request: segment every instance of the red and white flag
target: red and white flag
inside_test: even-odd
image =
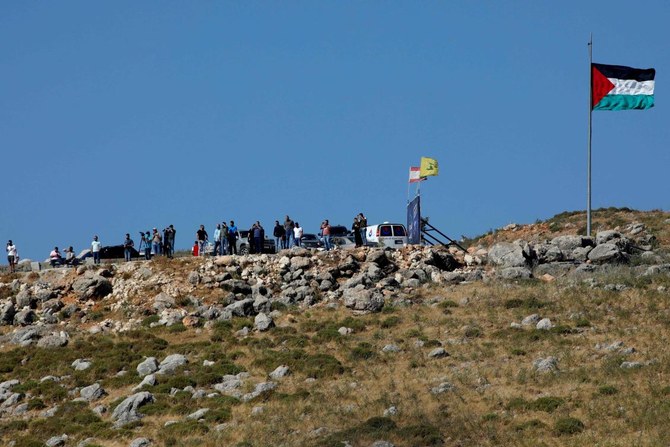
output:
[[[426,180],[426,178],[420,176],[420,167],[410,167],[409,176],[409,183],[413,183],[420,182]]]

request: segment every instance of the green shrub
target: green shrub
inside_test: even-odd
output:
[[[564,403],[564,400],[560,398],[552,396],[548,396],[544,397],[541,397],[534,401],[531,408],[538,411],[542,411],[550,413],[554,411]]]
[[[585,428],[583,422],[576,418],[570,417],[559,418],[555,423],[554,428],[555,433],[560,436],[563,435],[569,435],[576,434],[582,432]]]
[[[616,387],[609,385],[605,385],[598,388],[598,394],[607,396],[614,395],[618,393],[618,389]]]
[[[517,431],[523,431],[531,429],[540,429],[546,427],[544,423],[537,419],[533,419],[528,421],[527,421],[517,425],[513,428]]]
[[[396,326],[402,322],[401,318],[397,316],[391,316],[386,318],[380,322],[380,327],[383,328],[390,328]]]
[[[365,342],[361,342],[355,347],[351,350],[350,357],[354,360],[368,360],[372,359],[376,356],[376,352],[372,348],[372,344]]]
[[[144,327],[150,327],[152,323],[157,323],[160,319],[161,318],[157,315],[150,315],[142,320],[141,325]]]

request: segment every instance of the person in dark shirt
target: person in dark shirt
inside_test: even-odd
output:
[[[273,230],[273,235],[275,239],[275,251],[278,253],[284,246],[284,242],[286,238],[286,232],[285,228],[281,225],[277,219]]]
[[[204,256],[205,254],[205,247],[208,240],[208,235],[205,229],[204,225],[200,225],[200,228],[198,229],[196,233],[196,237],[199,247],[199,256]]]
[[[131,262],[132,249],[134,246],[134,241],[130,238],[130,234],[126,234],[126,236],[123,244],[125,261],[129,262],[130,260]]]

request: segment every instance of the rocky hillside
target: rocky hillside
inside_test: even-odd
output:
[[[1,355],[0,366],[0,435],[3,445],[124,446],[262,446],[597,445],[667,445],[670,441],[666,426],[670,411],[670,356],[664,346],[670,333],[670,261],[666,241],[669,214],[648,217],[639,214],[589,238],[567,231],[541,233],[522,226],[509,227],[477,240],[465,254],[455,249],[411,247],[396,251],[371,248],[323,252],[294,249],[276,255],[167,259],[6,275],[0,278]],[[551,228],[554,223],[537,223],[534,228]]]

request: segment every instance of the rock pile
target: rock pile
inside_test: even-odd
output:
[[[4,341],[21,345],[38,344],[45,347],[64,346],[69,341],[68,330],[85,326],[91,334],[123,331],[135,328],[151,315],[150,325],[198,327],[237,317],[253,317],[255,331],[271,330],[280,308],[287,305],[310,306],[320,303],[329,306],[344,306],[356,313],[379,312],[386,304],[409,305],[415,299],[417,289],[428,283],[455,284],[493,278],[514,279],[537,277],[548,282],[562,275],[588,273],[613,263],[626,263],[634,254],[651,249],[654,240],[641,223],[626,229],[626,235],[618,231],[603,231],[592,237],[565,235],[541,242],[501,242],[489,247],[475,247],[464,253],[454,248],[413,246],[399,249],[366,248],[320,252],[296,248],[274,255],[223,256],[214,258],[176,259],[167,264],[148,262],[135,262],[104,266],[82,266],[76,270],[50,270],[34,272],[0,285],[0,325],[13,325],[19,327],[13,333],[4,337]],[[649,251],[640,256],[654,265],[635,266],[639,274],[670,272],[670,264],[663,264],[661,256]],[[96,313],[103,308],[126,316],[122,321],[109,319],[94,322]],[[59,322],[59,330],[49,329]]]

